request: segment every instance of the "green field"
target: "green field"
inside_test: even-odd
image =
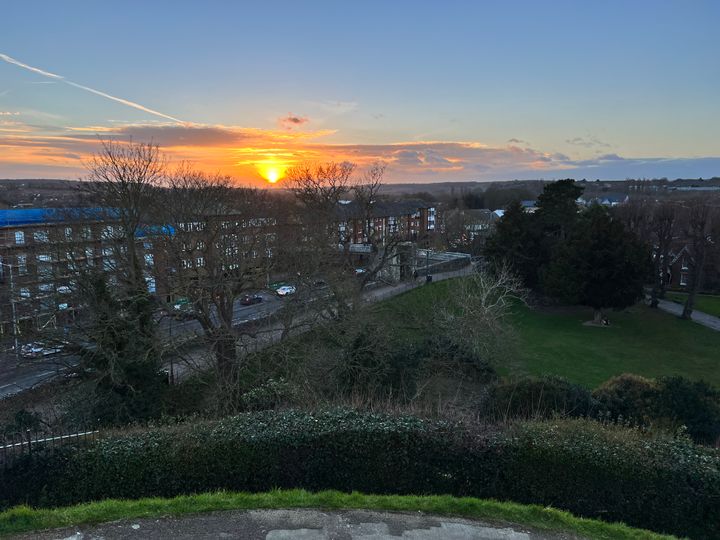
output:
[[[680,375],[720,386],[720,333],[690,321],[684,321],[670,314],[639,305],[622,312],[607,312],[611,323],[608,327],[586,326],[582,323],[593,318],[591,309],[575,307],[541,311],[518,305],[514,313],[513,320],[517,332],[518,353],[497,368],[502,375],[522,374],[556,374],[592,389],[611,377],[627,372],[649,377]],[[388,323],[398,328],[397,335],[405,339],[422,339],[423,332],[416,330],[408,314],[426,313],[438,304],[438,299],[450,292],[451,286],[446,281],[414,290],[381,304],[378,308],[388,317]]]
[[[715,316],[720,317],[720,296],[716,295],[697,295],[695,300],[694,309]],[[679,292],[666,292],[666,299],[676,302],[680,304],[684,304],[687,297],[687,293]]]

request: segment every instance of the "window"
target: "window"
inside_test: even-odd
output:
[[[680,285],[683,286],[687,286],[688,284],[688,274],[684,272],[683,271],[680,275]]]
[[[33,233],[33,238],[35,242],[46,243],[49,241],[49,236],[47,231],[45,230],[38,230]]]
[[[15,242],[17,245],[21,245],[25,244],[25,236],[23,231],[15,231]]]
[[[150,294],[154,294],[156,291],[156,283],[155,278],[151,277],[147,277],[145,278],[146,282],[148,291]]]
[[[23,298],[28,299],[31,297],[31,293],[29,288],[25,287],[21,288],[20,287],[19,294],[22,299]]]
[[[41,292],[50,293],[48,292],[53,292],[54,289],[53,284],[49,283],[41,283],[38,287]]]
[[[154,258],[153,254],[145,254],[144,257],[146,266],[151,267],[154,265]]]
[[[88,266],[94,266],[94,252],[93,248],[89,247],[85,249],[85,253],[86,261]]]
[[[203,267],[205,264],[204,257],[197,257],[196,260],[196,266],[199,267]]]
[[[69,241],[70,240],[72,239],[73,231],[71,227],[65,227],[64,231],[65,239]]]
[[[17,255],[17,260],[18,274],[23,275],[27,274],[27,256],[25,255]]]
[[[52,258],[51,255],[47,254],[41,254],[37,255],[37,261],[39,262],[43,262],[47,263],[52,262]]]

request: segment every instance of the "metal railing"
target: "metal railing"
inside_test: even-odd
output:
[[[23,434],[17,434],[0,437],[0,464],[7,467],[15,459],[26,454],[31,454],[36,451],[47,448],[52,448],[69,444],[85,443],[98,439],[100,431],[96,430],[90,430],[70,433],[50,434],[44,434],[34,433],[28,430]]]

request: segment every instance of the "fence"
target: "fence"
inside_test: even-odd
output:
[[[86,431],[62,434],[43,434],[33,433],[28,430],[22,435],[18,434],[11,436],[7,436],[0,438],[0,464],[7,466],[16,458],[25,454],[30,454],[42,448],[55,447],[70,443],[86,443],[98,438],[100,432],[96,430],[90,430]]]

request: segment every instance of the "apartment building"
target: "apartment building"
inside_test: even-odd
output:
[[[398,239],[403,241],[424,242],[436,231],[436,207],[432,204],[417,200],[403,200],[399,201],[378,201],[371,205],[369,212],[364,211],[353,200],[342,203],[338,211],[338,226],[340,243],[350,242],[351,248],[358,245],[357,250],[362,251],[359,246],[366,245],[371,242],[383,245],[390,239]]]

